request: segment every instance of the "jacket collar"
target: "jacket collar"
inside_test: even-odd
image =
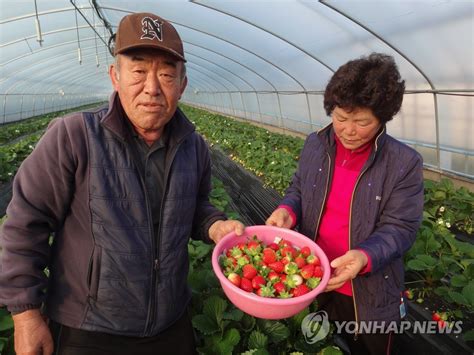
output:
[[[117,92],[114,91],[109,100],[109,107],[107,112],[101,120],[102,125],[113,133],[120,139],[123,141],[128,141],[131,137],[131,125],[127,123],[128,118],[122,106]],[[167,124],[167,129],[169,136],[169,145],[175,145],[179,143],[188,135],[195,131],[195,126],[189,121],[181,110],[178,107],[172,118]]]
[[[331,153],[331,152],[335,152],[336,144],[335,135],[332,122],[327,125],[318,131],[317,132],[318,136],[322,138],[327,150]],[[371,158],[379,151],[384,144],[386,140],[387,133],[386,132],[386,125],[382,125],[380,129],[375,136],[375,138],[373,141],[373,148]]]

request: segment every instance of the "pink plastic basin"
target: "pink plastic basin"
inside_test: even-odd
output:
[[[238,308],[244,312],[255,317],[266,319],[281,319],[290,317],[298,313],[311,304],[315,297],[324,290],[330,277],[330,265],[327,257],[320,247],[309,238],[292,230],[269,226],[253,226],[245,228],[245,233],[241,236],[236,236],[234,232],[227,235],[214,247],[212,258],[212,263],[213,269],[220,282],[225,294],[232,303]],[[319,285],[307,294],[293,298],[283,299],[261,297],[253,293],[247,292],[232,284],[224,275],[219,264],[219,257],[227,250],[239,243],[244,242],[254,234],[267,245],[273,242],[276,236],[287,240],[297,247],[308,246],[313,254],[320,259],[321,265],[324,269],[324,275]]]

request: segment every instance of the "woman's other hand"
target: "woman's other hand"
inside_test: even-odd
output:
[[[329,280],[327,285],[325,291],[331,291],[340,288],[346,282],[355,278],[363,268],[367,265],[368,261],[367,255],[363,252],[355,249],[356,250],[349,250],[343,255],[335,259],[331,263],[331,267],[334,268],[332,276]]]
[[[266,225],[274,226],[284,228],[288,228],[288,229],[292,227],[294,222],[288,210],[284,208],[277,208],[270,216],[266,221]]]

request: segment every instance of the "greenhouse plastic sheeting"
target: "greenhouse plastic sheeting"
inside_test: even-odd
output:
[[[112,89],[108,76],[108,66],[113,60],[106,45],[122,16],[132,12],[153,12],[171,21],[180,33],[184,43],[189,83],[182,101],[206,109],[306,134],[320,128],[330,122],[323,109],[323,93],[328,80],[338,67],[349,60],[375,51],[393,55],[407,84],[402,111],[387,126],[391,134],[412,146],[422,154],[427,167],[474,179],[474,1],[456,1],[382,1],[299,1],[295,0],[253,1],[175,1],[61,0],[0,0],[0,124],[15,121],[43,113],[108,99]]]

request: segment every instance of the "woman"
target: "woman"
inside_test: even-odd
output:
[[[405,86],[393,58],[387,55],[374,53],[366,57],[350,61],[339,68],[330,80],[325,90],[324,105],[327,114],[331,116],[332,123],[318,132],[309,135],[302,151],[298,168],[280,205],[267,220],[266,224],[287,228],[298,226],[301,233],[315,240],[327,255],[331,263],[332,273],[325,293],[318,297],[319,306],[327,312],[331,320],[387,322],[398,321],[405,315],[402,293],[404,285],[403,254],[412,246],[422,217],[423,207],[423,189],[422,158],[417,152],[387,134],[386,125],[401,108]],[[379,328],[377,334],[364,334],[357,328],[354,334],[342,334],[348,344],[352,354],[381,354],[390,353],[393,339],[391,333]]]

